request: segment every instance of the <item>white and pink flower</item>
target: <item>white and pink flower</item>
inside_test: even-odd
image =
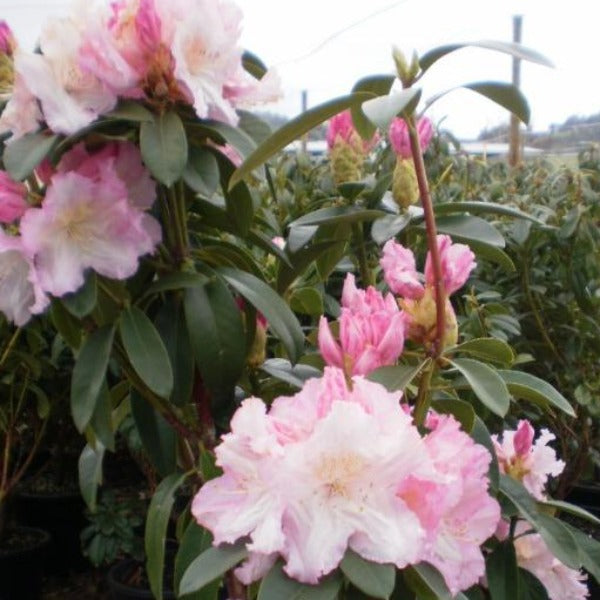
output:
[[[28,208],[27,197],[27,188],[23,183],[15,181],[4,171],[0,171],[0,222],[5,223],[10,223],[20,218]]]

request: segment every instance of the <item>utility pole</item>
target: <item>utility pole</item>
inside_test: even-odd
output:
[[[521,160],[520,134],[519,130],[520,122],[517,116],[511,113],[510,120],[509,145],[509,165],[513,167],[518,165]],[[513,16],[513,42],[517,43],[521,43],[522,23],[522,15]],[[512,62],[512,82],[515,87],[520,88],[520,71],[521,61],[518,57],[513,57]]]
[[[301,97],[302,113],[306,112],[308,108],[308,94],[307,90],[302,90]],[[303,153],[306,153],[307,151],[308,133],[301,137],[301,149]]]

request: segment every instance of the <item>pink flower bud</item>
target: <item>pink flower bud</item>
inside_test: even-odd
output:
[[[384,278],[390,289],[393,293],[411,299],[417,299],[422,297],[424,293],[424,288],[419,279],[419,275],[416,269],[415,257],[411,250],[408,249],[393,240],[389,240],[383,247],[383,255],[380,260],[380,264],[384,272]]]
[[[395,153],[402,158],[411,158],[412,156],[408,127],[404,119],[398,117],[393,120],[389,129],[389,136],[392,147]],[[433,127],[431,122],[428,118],[424,117],[417,121],[417,131],[422,152],[425,152],[431,140],[433,133]]]
[[[9,25],[2,19],[0,22],[0,52],[12,56],[13,53],[16,47],[16,42],[11,29]]]
[[[438,235],[437,240],[438,248],[440,255],[442,274],[445,290],[448,295],[452,294],[464,285],[468,278],[471,272],[476,267],[475,256],[468,246],[463,244],[453,244],[451,238],[447,235]],[[428,285],[434,285],[434,277],[432,261],[428,252],[425,268],[425,278]]]
[[[333,149],[336,144],[343,143],[353,146],[357,150],[359,149],[366,153],[377,143],[380,137],[376,134],[369,140],[362,140],[360,136],[354,127],[350,110],[346,110],[333,117],[329,122],[326,138],[329,149]]]
[[[528,455],[531,450],[535,433],[535,432],[528,420],[520,420],[516,433],[515,433],[513,442],[515,451],[517,455],[524,456]]]

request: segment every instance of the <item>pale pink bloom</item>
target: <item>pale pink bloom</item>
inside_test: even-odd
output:
[[[362,140],[360,136],[354,127],[350,110],[346,110],[331,118],[328,125],[326,136],[328,146],[331,150],[338,144],[345,144],[350,145],[355,148],[359,148],[366,152],[373,148],[379,138],[376,133],[370,140]]]
[[[556,438],[546,429],[542,429],[537,440],[533,445],[533,428],[527,420],[521,420],[518,424],[517,430],[509,430],[502,432],[501,441],[497,435],[493,435],[494,444],[501,472],[521,481],[525,487],[537,500],[545,500],[545,487],[550,476],[558,476],[564,468],[565,463],[557,458],[555,450],[547,444]]]
[[[24,248],[20,238],[6,235],[0,228],[0,311],[4,313],[9,321],[14,322],[17,326],[21,326],[28,322],[32,314],[41,313],[48,305],[49,299],[40,288],[31,258]]]
[[[589,593],[585,582],[587,578],[582,572],[572,569],[563,564],[552,554],[539,534],[531,533],[523,535],[532,528],[526,521],[519,521],[515,532],[517,536],[514,542],[518,565],[536,576],[546,589],[550,600],[582,600],[588,597]]]
[[[437,480],[413,477],[399,487],[398,493],[419,516],[428,535],[421,559],[434,565],[440,572],[453,595],[475,584],[485,574],[485,562],[480,546],[495,532],[500,516],[499,504],[488,493],[488,468],[492,457],[485,448],[475,443],[467,434],[460,430],[460,424],[451,416],[436,415],[427,420],[427,426],[433,428],[424,441],[437,473]]]
[[[347,370],[349,374],[359,375],[366,374],[381,366],[393,364],[402,352],[404,344],[405,319],[391,293],[384,296],[372,286],[365,290],[356,289],[354,275],[348,274],[344,283],[341,314],[339,318],[339,343],[335,341],[326,318],[322,316],[319,323],[319,349],[326,363]]]
[[[12,55],[17,45],[12,31],[9,25],[4,20],[0,20],[0,52],[8,55]]]
[[[405,159],[411,158],[412,156],[408,127],[404,119],[397,117],[392,122],[389,129],[389,136],[392,147],[395,153],[399,156]],[[421,151],[425,152],[431,140],[433,133],[433,129],[430,119],[423,117],[417,121],[417,133],[419,137]]]
[[[80,67],[80,48],[82,41],[82,30],[83,23],[75,14],[74,18],[49,20],[44,28],[40,37],[41,54],[20,53],[15,62],[15,70],[23,79],[27,87],[40,102],[45,120],[52,131],[65,134],[72,134],[94,121],[100,115],[112,109],[116,104],[117,96],[102,83],[96,76]]]
[[[437,243],[440,256],[442,274],[445,291],[449,295],[461,288],[467,280],[472,270],[476,267],[475,256],[468,246],[463,244],[453,244],[449,235],[437,235]],[[434,276],[432,263],[430,253],[428,253],[425,266],[425,277],[427,284],[434,285]]]
[[[229,79],[225,84],[223,88],[223,96],[227,100],[236,108],[249,108],[256,105],[274,102],[280,99],[282,95],[282,87],[281,80],[277,72],[270,68],[259,81],[248,74],[240,64],[234,77]]]
[[[284,238],[280,236],[276,236],[271,239],[272,243],[276,245],[279,248],[283,250],[285,248],[286,242]]]
[[[19,138],[29,133],[35,132],[39,127],[42,117],[37,100],[31,92],[18,72],[16,70],[14,86],[12,93],[0,117],[0,134],[10,133],[12,134],[6,143],[10,143]],[[15,54],[15,70],[21,63],[22,51],[17,50]]]
[[[216,149],[229,159],[229,160],[235,167],[239,167],[243,163],[243,158],[237,149],[229,144],[225,144],[221,145],[216,143],[211,140],[207,140],[207,145],[212,147]]]
[[[27,197],[27,188],[23,183],[14,181],[6,172],[0,170],[0,222],[9,223],[14,221],[21,217],[28,208]]]
[[[383,247],[383,254],[380,260],[380,264],[384,272],[384,278],[390,289],[393,293],[409,299],[420,299],[423,295],[425,290],[421,282],[419,273],[417,272],[415,258],[413,252],[393,240],[389,240]]]
[[[153,251],[161,236],[160,226],[153,218],[129,204],[126,187],[116,174],[107,171],[101,179],[94,181],[75,172],[55,174],[48,188],[42,207],[38,209],[31,209],[21,218],[21,230],[24,247],[33,256],[41,285],[45,291],[58,297],[76,290],[84,283],[84,271],[90,267],[100,274],[117,279],[125,279],[137,271],[139,257]]]
[[[156,198],[156,184],[143,164],[139,148],[134,144],[128,141],[120,141],[107,143],[94,153],[90,153],[83,142],[76,145],[63,155],[57,166],[57,173],[64,173],[74,171],[83,176],[94,181],[100,181],[106,173],[115,172],[127,188],[127,194],[129,203],[139,209],[150,209]]]
[[[264,554],[256,552],[250,552],[248,558],[238,567],[234,571],[236,578],[243,584],[248,585],[263,578],[270,570],[274,565],[278,557],[278,553]]]

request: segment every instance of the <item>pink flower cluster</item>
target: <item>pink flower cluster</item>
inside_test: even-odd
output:
[[[408,127],[404,119],[397,117],[391,123],[388,134],[394,152],[402,159],[410,159],[412,156]],[[433,136],[433,127],[431,121],[426,117],[422,117],[417,122],[417,132],[422,152],[425,152]]]
[[[40,121],[44,121],[52,131],[65,134],[75,133],[115,106],[119,98],[138,98],[163,106],[167,103],[183,102],[192,105],[200,118],[212,118],[234,124],[237,120],[236,110],[259,102],[272,100],[279,96],[279,80],[273,72],[268,72],[259,82],[248,75],[242,67],[242,51],[239,45],[242,14],[230,0],[119,0],[109,3],[81,2],[69,17],[50,21],[44,26],[39,42],[40,54],[17,49],[14,54],[15,84],[14,92],[0,120],[0,132],[11,132],[14,139],[37,128]]]
[[[381,386],[356,375],[349,384],[342,370],[328,367],[321,379],[312,379],[294,396],[276,398],[268,412],[263,402],[255,397],[245,400],[232,419],[231,430],[216,449],[217,461],[224,475],[206,483],[193,499],[192,512],[199,523],[213,532],[215,544],[231,543],[248,536],[249,558],[235,573],[242,582],[249,583],[263,577],[279,556],[284,559],[286,573],[301,582],[314,583],[338,566],[348,548],[370,561],[395,564],[399,568],[425,560],[438,567],[453,594],[477,582],[484,572],[484,559],[479,546],[494,533],[500,514],[498,503],[488,495],[487,471],[491,455],[463,432],[452,417],[434,415],[429,421],[430,432],[422,437],[400,401],[400,393],[391,393]]]
[[[0,221],[13,224],[10,229],[19,235],[9,235],[0,229],[0,311],[19,326],[27,322],[32,315],[42,312],[49,303],[48,295],[61,296],[75,291],[83,284],[85,271],[90,268],[102,275],[117,279],[125,279],[137,272],[139,256],[152,252],[162,237],[159,223],[145,212],[155,201],[155,184],[144,167],[137,147],[129,142],[110,142],[91,154],[81,142],[65,154],[54,170],[48,163],[41,166],[39,179],[47,183],[43,200],[35,194],[29,194],[25,186],[11,180],[7,173],[0,172]]]
[[[346,110],[333,117],[329,122],[326,137],[327,144],[330,150],[339,144],[350,146],[365,153],[369,152],[379,140],[379,136],[375,133],[370,140],[363,140],[354,127],[350,110]]]

